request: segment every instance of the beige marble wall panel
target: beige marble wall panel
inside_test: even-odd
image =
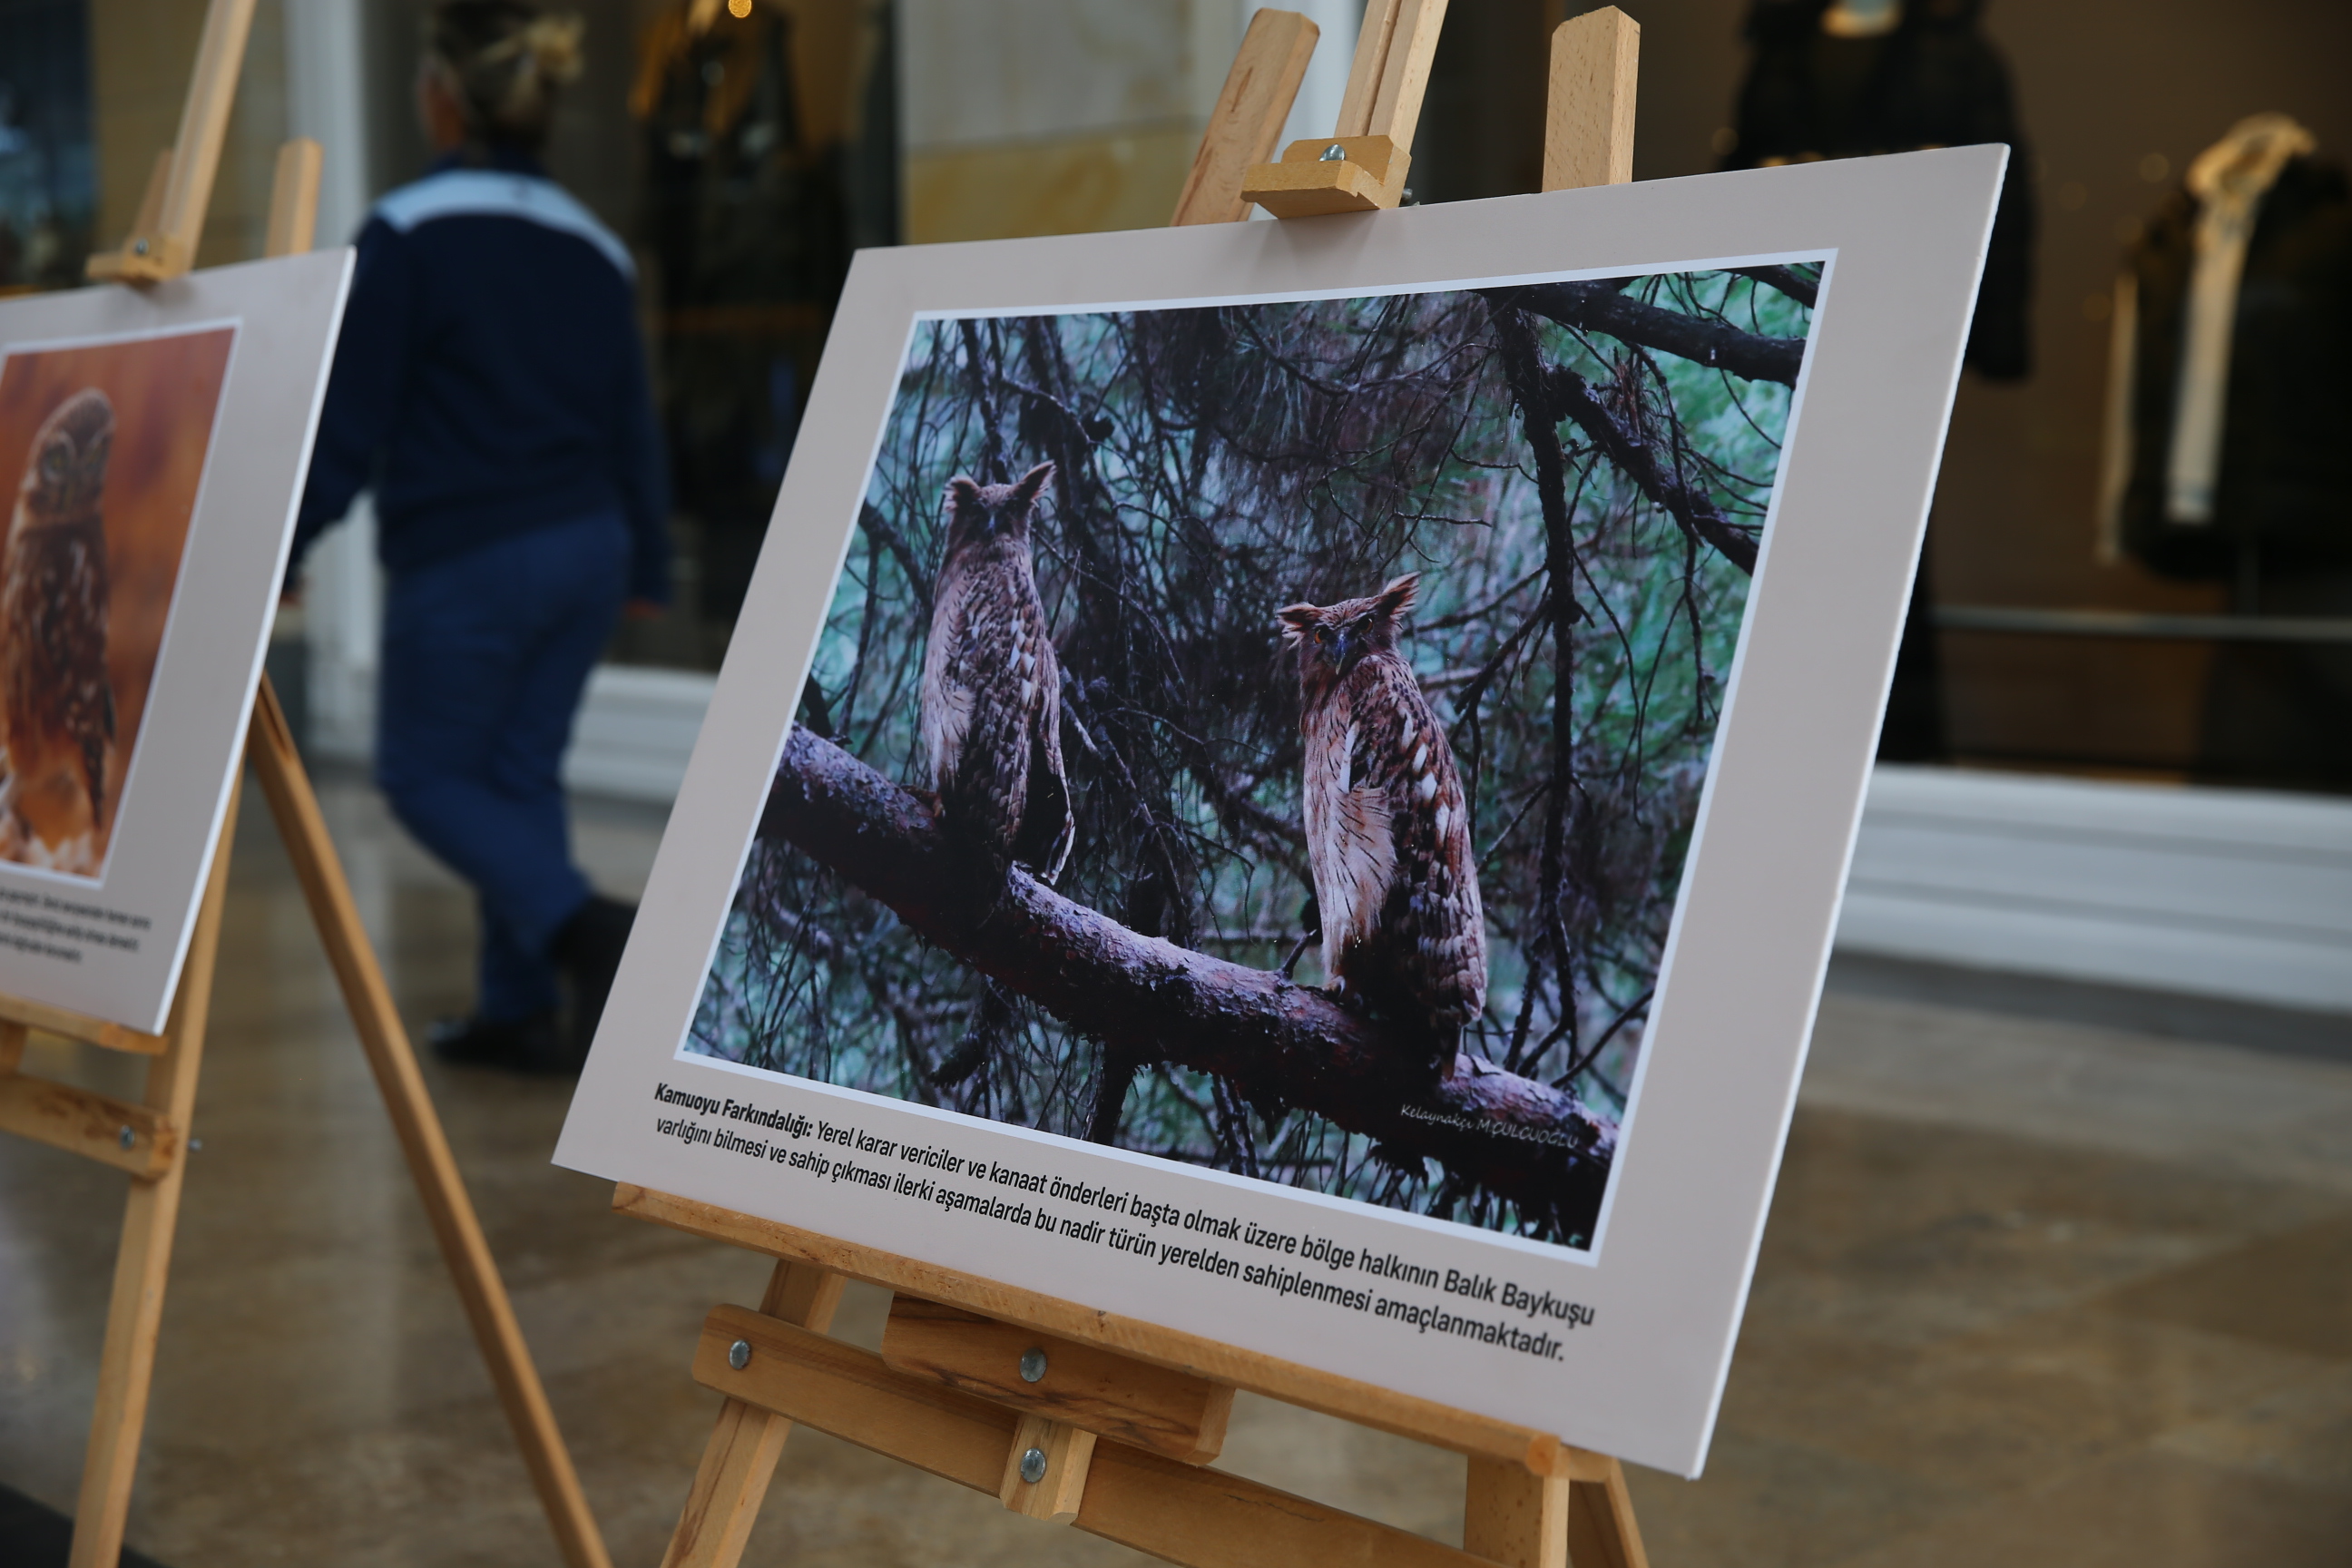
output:
[[[901,6],[902,120],[908,150],[1066,137],[1188,118],[1192,112],[1189,6],[1178,3],[1135,4],[1135,0],[1030,0],[1019,5],[972,5],[967,0],[905,0]]]
[[[905,162],[907,239],[913,244],[1157,226],[1167,223],[1192,158],[1199,132],[1188,125],[1141,133],[910,153]]]

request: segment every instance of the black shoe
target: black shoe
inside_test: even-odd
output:
[[[572,1038],[576,1051],[583,1059],[594,1035],[627,942],[636,907],[593,894],[557,932],[550,953],[571,982],[572,996]]]
[[[427,1039],[436,1058],[454,1065],[477,1066],[532,1074],[576,1072],[580,1064],[559,1026],[556,1012],[551,1010],[514,1020],[486,1020],[477,1017],[441,1019],[432,1025]]]

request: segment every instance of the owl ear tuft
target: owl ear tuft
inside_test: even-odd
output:
[[[1013,488],[1012,500],[1025,508],[1033,503],[1055,471],[1055,465],[1050,460],[1038,464],[1020,478]]]
[[[960,475],[951,479],[947,485],[947,497],[951,510],[960,510],[969,508],[978,508],[982,502],[979,484],[968,476]]]
[[[1312,627],[1320,612],[1319,607],[1303,603],[1286,606],[1276,611],[1276,617],[1281,626],[1283,637],[1286,645],[1296,646]]]
[[[1383,619],[1392,622],[1402,617],[1412,608],[1417,599],[1419,574],[1413,573],[1400,576],[1388,583],[1375,598],[1374,605],[1375,614]]]

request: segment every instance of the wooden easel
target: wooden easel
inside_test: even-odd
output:
[[[163,1031],[154,1036],[21,999],[0,996],[0,1128],[115,1166],[131,1175],[71,1551],[72,1568],[112,1568],[119,1560],[150,1389],[215,964],[240,783],[233,791],[173,1006]],[[257,695],[244,754],[261,784],[451,1273],[566,1563],[572,1568],[611,1568],[604,1548],[352,898],[281,707],[266,675]],[[147,284],[182,275],[193,265],[256,0],[211,0],[175,148],[159,158],[131,236],[121,250],[90,258],[89,276]],[[21,1060],[30,1030],[150,1058],[145,1095],[135,1104],[22,1074]],[[316,142],[291,141],[279,151],[267,233],[268,255],[290,255],[310,249],[322,154]]]
[[[693,1363],[695,1379],[726,1396],[665,1560],[666,1568],[734,1568],[794,1420],[1000,1498],[1011,1510],[1086,1530],[1171,1562],[1206,1568],[1328,1563],[1566,1568],[1647,1568],[1620,1463],[1542,1433],[1048,1296],[698,1202],[621,1184],[615,1210],[778,1258],[759,1310],[722,1305],[707,1318]],[[1241,220],[1254,201],[1284,216],[1387,207],[1398,203],[1445,0],[1375,0],[1368,8],[1335,137],[1299,142],[1268,163],[1318,37],[1315,25],[1298,15],[1263,9],[1253,17],[1179,202],[1175,224]],[[1236,1388],[1460,1452],[1469,1458],[1464,1545],[1459,1550],[1206,1467],[1219,1451]],[[1544,183],[1546,190],[1630,180],[1639,28],[1613,6],[1565,23],[1553,35]],[[896,1292],[878,1356],[824,1334],[848,1279],[870,1281]]]

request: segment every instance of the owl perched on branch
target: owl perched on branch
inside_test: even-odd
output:
[[[1075,824],[1060,740],[1060,670],[1033,573],[1030,529],[1035,500],[1055,469],[1050,462],[1036,466],[1011,485],[982,486],[961,475],[946,489],[947,545],[937,584],[920,694],[919,746],[949,832],[997,879],[1010,861],[1020,860],[1049,884],[1057,877],[1075,840]]]
[[[1393,579],[1377,595],[1328,605],[1295,605],[1277,611],[1284,638],[1298,650],[1305,758],[1304,804],[1308,855],[1320,921],[1322,962],[1332,991],[1365,1004],[1374,1014],[1425,1035],[1437,1077],[1450,1072],[1462,1030],[1481,1015],[1487,983],[1483,917],[1463,786],[1443,728],[1396,647],[1401,621],[1416,600],[1418,574]]]
[[[88,831],[94,837],[103,826],[109,757],[115,739],[116,717],[107,660],[110,584],[101,500],[115,426],[112,405],[98,389],[85,389],[68,398],[47,417],[34,437],[0,560],[0,660],[4,660],[8,790],[14,810],[22,816],[33,795],[62,782],[87,805]]]

